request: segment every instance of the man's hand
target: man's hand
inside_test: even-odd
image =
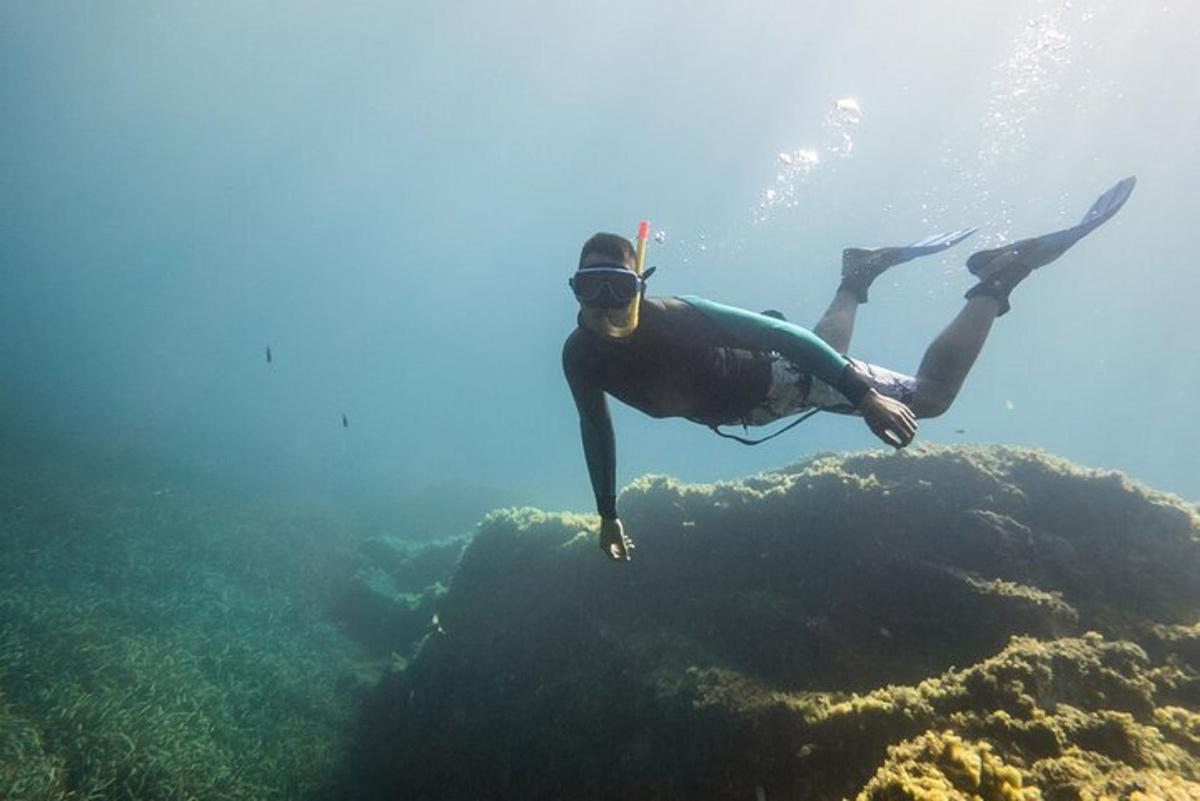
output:
[[[915,415],[904,403],[883,395],[872,388],[863,398],[858,408],[871,431],[887,444],[897,449],[907,446],[915,437],[917,426]]]
[[[621,521],[617,519],[601,518],[599,543],[602,551],[610,558],[617,561],[629,561],[634,545],[631,539],[625,535]]]

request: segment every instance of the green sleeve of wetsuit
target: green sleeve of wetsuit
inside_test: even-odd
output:
[[[777,351],[791,361],[802,371],[814,375],[836,388],[841,384],[849,361],[809,330],[789,322],[689,295],[678,298],[695,308],[750,349]]]

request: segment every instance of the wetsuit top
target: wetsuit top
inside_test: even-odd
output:
[[[627,338],[616,340],[603,337],[580,325],[568,338],[563,349],[563,368],[579,412],[584,451],[600,515],[615,518],[615,440],[605,392],[654,417],[683,417],[709,425],[739,422],[765,398],[771,379],[771,352],[778,352],[801,368],[838,388],[857,405],[867,384],[849,367],[849,362],[813,333],[795,324],[692,296],[642,298],[637,329]]]

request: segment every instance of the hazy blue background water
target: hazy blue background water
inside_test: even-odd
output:
[[[971,284],[961,264],[973,249],[1075,223],[1099,192],[1129,173],[1141,181],[1126,210],[1060,261],[1020,287],[953,410],[921,427],[922,441],[1037,444],[1089,465],[1118,468],[1161,488],[1200,498],[1200,363],[1194,322],[1200,279],[1191,248],[1196,222],[1199,8],[1177,0],[735,4],[363,3],[53,3],[4,0],[0,12],[0,447],[36,446],[61,458],[121,447],[150,462],[249,487],[378,502],[447,482],[491,486],[545,508],[592,508],[573,407],[560,370],[560,350],[577,310],[566,284],[583,239],[598,229],[632,234],[643,215],[666,237],[650,251],[655,293],[696,293],[812,324],[834,291],[843,246],[903,243],[940,230],[980,224],[982,231],[946,257],[902,266],[879,282],[862,311],[852,353],[909,372]],[[682,421],[653,421],[616,406],[621,483],[647,471],[701,480],[737,477],[821,450],[871,448],[877,443],[858,420],[821,416],[771,444],[747,450]],[[862,113],[858,123],[832,112],[838,99],[854,99]],[[819,159],[806,170],[779,159],[804,149]]]

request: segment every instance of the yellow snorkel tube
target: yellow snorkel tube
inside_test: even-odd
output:
[[[620,338],[628,337],[636,330],[639,320],[641,293],[639,293],[628,306],[620,311],[624,319],[617,321],[611,313],[605,314],[601,312],[606,318],[603,325],[609,336]],[[647,220],[642,220],[639,224],[636,245],[636,253],[634,269],[640,278],[644,273],[644,264],[651,223]]]
[[[638,229],[636,251],[636,261],[635,270],[640,277],[644,271],[644,265],[647,243],[649,235],[650,224],[648,220],[641,220]]]

